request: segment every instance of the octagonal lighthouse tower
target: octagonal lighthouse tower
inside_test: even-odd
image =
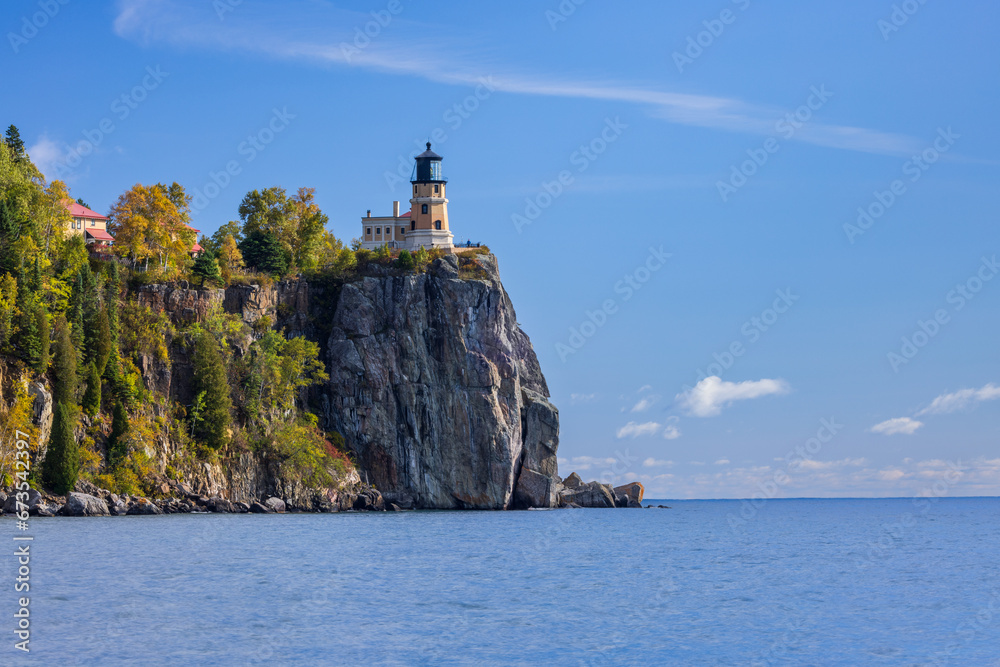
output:
[[[448,249],[453,248],[453,235],[449,229],[446,189],[447,179],[442,176],[442,157],[431,150],[431,143],[427,142],[427,151],[417,156],[411,181],[413,188],[413,195],[411,199],[410,230],[405,234],[406,246],[413,252],[422,246],[427,249],[442,247]]]

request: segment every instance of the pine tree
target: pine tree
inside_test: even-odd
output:
[[[112,428],[107,443],[107,449],[108,467],[114,469],[128,456],[126,435],[130,426],[127,412],[123,400],[116,400],[114,405],[112,421]]]
[[[13,339],[14,352],[27,362],[29,366],[39,372],[44,370],[41,365],[41,341],[38,328],[38,318],[36,306],[36,297],[31,291],[23,265],[19,267],[17,282],[17,289],[15,305],[18,314],[16,320],[17,332]]]
[[[99,309],[96,328],[97,332],[95,355],[94,361],[99,375],[103,376],[112,352],[113,341],[111,335],[108,313],[107,308]]]
[[[15,220],[5,198],[0,198],[0,248],[5,249],[0,254],[0,277],[7,273],[17,275],[17,268],[16,253],[9,251],[16,247],[16,243],[20,237],[20,226]]]
[[[203,288],[206,279],[217,280],[221,280],[221,276],[220,269],[214,254],[209,250],[204,250],[197,258],[192,269],[193,274],[201,278],[201,284]]]
[[[109,328],[113,349],[117,350],[119,338],[119,314],[118,307],[120,292],[120,278],[117,264],[112,264],[109,278],[105,288],[105,303],[108,319]]]
[[[265,273],[283,275],[288,269],[288,261],[281,243],[276,235],[267,231],[255,230],[246,235],[239,247],[246,265],[253,267]]]
[[[77,275],[71,295],[67,317],[72,325],[71,338],[78,355],[78,362],[82,362],[85,357],[85,331],[83,275],[81,270]]]
[[[16,162],[20,162],[26,158],[26,155],[24,143],[20,136],[18,128],[12,124],[6,129],[5,142],[9,149],[13,158]]]
[[[196,340],[194,360],[194,396],[203,396],[204,409],[200,411],[199,419],[194,429],[195,436],[214,449],[219,449],[228,443],[231,405],[230,392],[226,371],[218,344],[210,333],[202,332]]]
[[[93,360],[88,366],[87,385],[83,398],[82,406],[85,413],[92,417],[96,416],[100,412],[101,398],[101,377],[96,364]]]
[[[64,316],[60,315],[55,324],[56,336],[54,348],[54,402],[76,407],[77,381],[77,357],[70,333],[70,327]]]
[[[58,494],[68,493],[76,483],[79,472],[79,451],[74,434],[75,410],[60,401],[56,406],[52,429],[42,468],[43,483]]]
[[[38,332],[38,352],[37,365],[33,368],[39,373],[43,373],[47,371],[50,359],[50,336],[48,315],[44,306],[40,303],[35,306],[35,314],[36,328]]]

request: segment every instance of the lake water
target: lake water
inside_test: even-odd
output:
[[[666,501],[673,509],[500,512],[425,512],[313,515],[199,515],[31,520],[31,655],[13,650],[15,562],[9,545],[2,560],[1,665],[75,665],[412,664],[897,665],[1000,665],[1000,499],[945,499],[930,503],[907,500],[772,500],[755,510],[737,501]],[[15,531],[11,516],[0,521],[8,546]]]

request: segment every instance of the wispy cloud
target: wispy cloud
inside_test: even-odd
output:
[[[630,412],[635,413],[647,410],[658,402],[662,398],[658,395],[650,395],[642,398],[631,408]]]
[[[973,409],[981,402],[1000,399],[1000,388],[991,383],[979,389],[964,389],[956,392],[943,394],[935,398],[929,406],[918,412],[917,417],[929,414],[944,414]]]
[[[722,409],[736,401],[753,399],[771,395],[787,394],[791,389],[786,381],[778,379],[764,379],[757,381],[746,381],[737,383],[725,381],[715,375],[701,381],[693,388],[676,396],[678,407],[693,416],[708,417],[720,415]]]
[[[643,460],[643,467],[670,467],[674,465],[674,462],[670,460],[659,460],[651,457]]]
[[[572,404],[587,403],[591,402],[597,399],[597,394],[594,393],[590,394],[585,394],[573,393],[570,397]]]
[[[875,425],[870,428],[870,432],[886,435],[892,435],[899,434],[912,435],[925,424],[921,422],[907,417],[890,419]]]
[[[358,53],[344,47],[354,41],[355,30],[371,20],[371,16],[303,0],[284,4],[282,14],[276,14],[272,6],[246,1],[222,23],[206,4],[170,0],[121,0],[113,28],[118,36],[145,45],[164,43],[181,48],[203,48],[326,65],[352,66],[417,77],[443,84],[476,86],[487,76],[495,90],[515,94],[620,102],[641,107],[651,115],[676,124],[759,134],[772,134],[775,120],[787,111],[730,97],[683,93],[613,80],[578,80],[521,71],[485,57],[487,47],[474,44],[474,36],[449,35],[439,26],[426,26],[402,16]],[[821,146],[878,154],[909,155],[923,145],[918,139],[866,128],[813,123],[793,139]],[[295,23],[281,16],[296,17]],[[435,35],[430,43],[426,34]]]
[[[663,438],[667,440],[674,440],[680,438],[682,434],[677,425],[679,422],[679,418],[675,416],[670,416],[668,419],[663,431]]]
[[[662,425],[656,422],[648,422],[640,424],[635,422],[630,422],[619,429],[616,434],[618,439],[621,439],[629,437],[634,438],[651,435],[658,433]]]

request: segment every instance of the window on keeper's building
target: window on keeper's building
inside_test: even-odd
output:
[[[436,222],[435,220],[435,229],[437,230],[441,230],[442,228],[442,222],[441,220],[437,220]]]
[[[379,227],[380,228],[376,228],[376,235],[381,235],[381,228]]]
[[[422,214],[427,214],[428,212],[428,206],[427,204],[423,204],[422,207]]]

